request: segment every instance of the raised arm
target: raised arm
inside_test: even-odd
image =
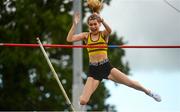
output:
[[[104,32],[103,30],[104,35],[110,35],[112,31],[109,25],[105,22],[103,18],[102,19],[102,23],[105,28]]]
[[[66,39],[68,42],[72,42],[81,40],[86,38],[86,33],[83,33],[75,34],[76,29],[78,24],[80,20],[80,14],[78,13],[76,13],[73,19],[73,23],[71,28]]]
[[[103,35],[107,36],[111,34],[112,31],[110,27],[104,20],[101,16],[100,18],[100,15],[96,13],[93,14],[96,14],[99,18],[99,20],[103,25],[105,29],[103,32]]]

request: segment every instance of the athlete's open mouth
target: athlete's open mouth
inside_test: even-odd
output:
[[[97,30],[98,29],[95,28],[91,29],[92,32],[96,32]]]

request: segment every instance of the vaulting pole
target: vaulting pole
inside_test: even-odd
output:
[[[73,112],[75,112],[75,110],[67,95],[64,89],[62,84],[59,79],[58,76],[53,67],[48,56],[47,55],[46,51],[45,51],[39,38],[37,38],[37,42],[39,43],[41,50],[49,66],[53,74],[53,75],[57,82],[66,100],[68,104],[71,108]]]

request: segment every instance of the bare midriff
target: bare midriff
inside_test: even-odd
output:
[[[91,63],[95,63],[100,62],[108,58],[107,55],[108,54],[98,54],[94,55],[90,55],[89,58],[89,62]]]

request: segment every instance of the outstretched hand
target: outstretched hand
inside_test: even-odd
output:
[[[73,21],[76,26],[79,22],[80,20],[80,13],[78,12],[76,12],[74,16],[74,17]]]

